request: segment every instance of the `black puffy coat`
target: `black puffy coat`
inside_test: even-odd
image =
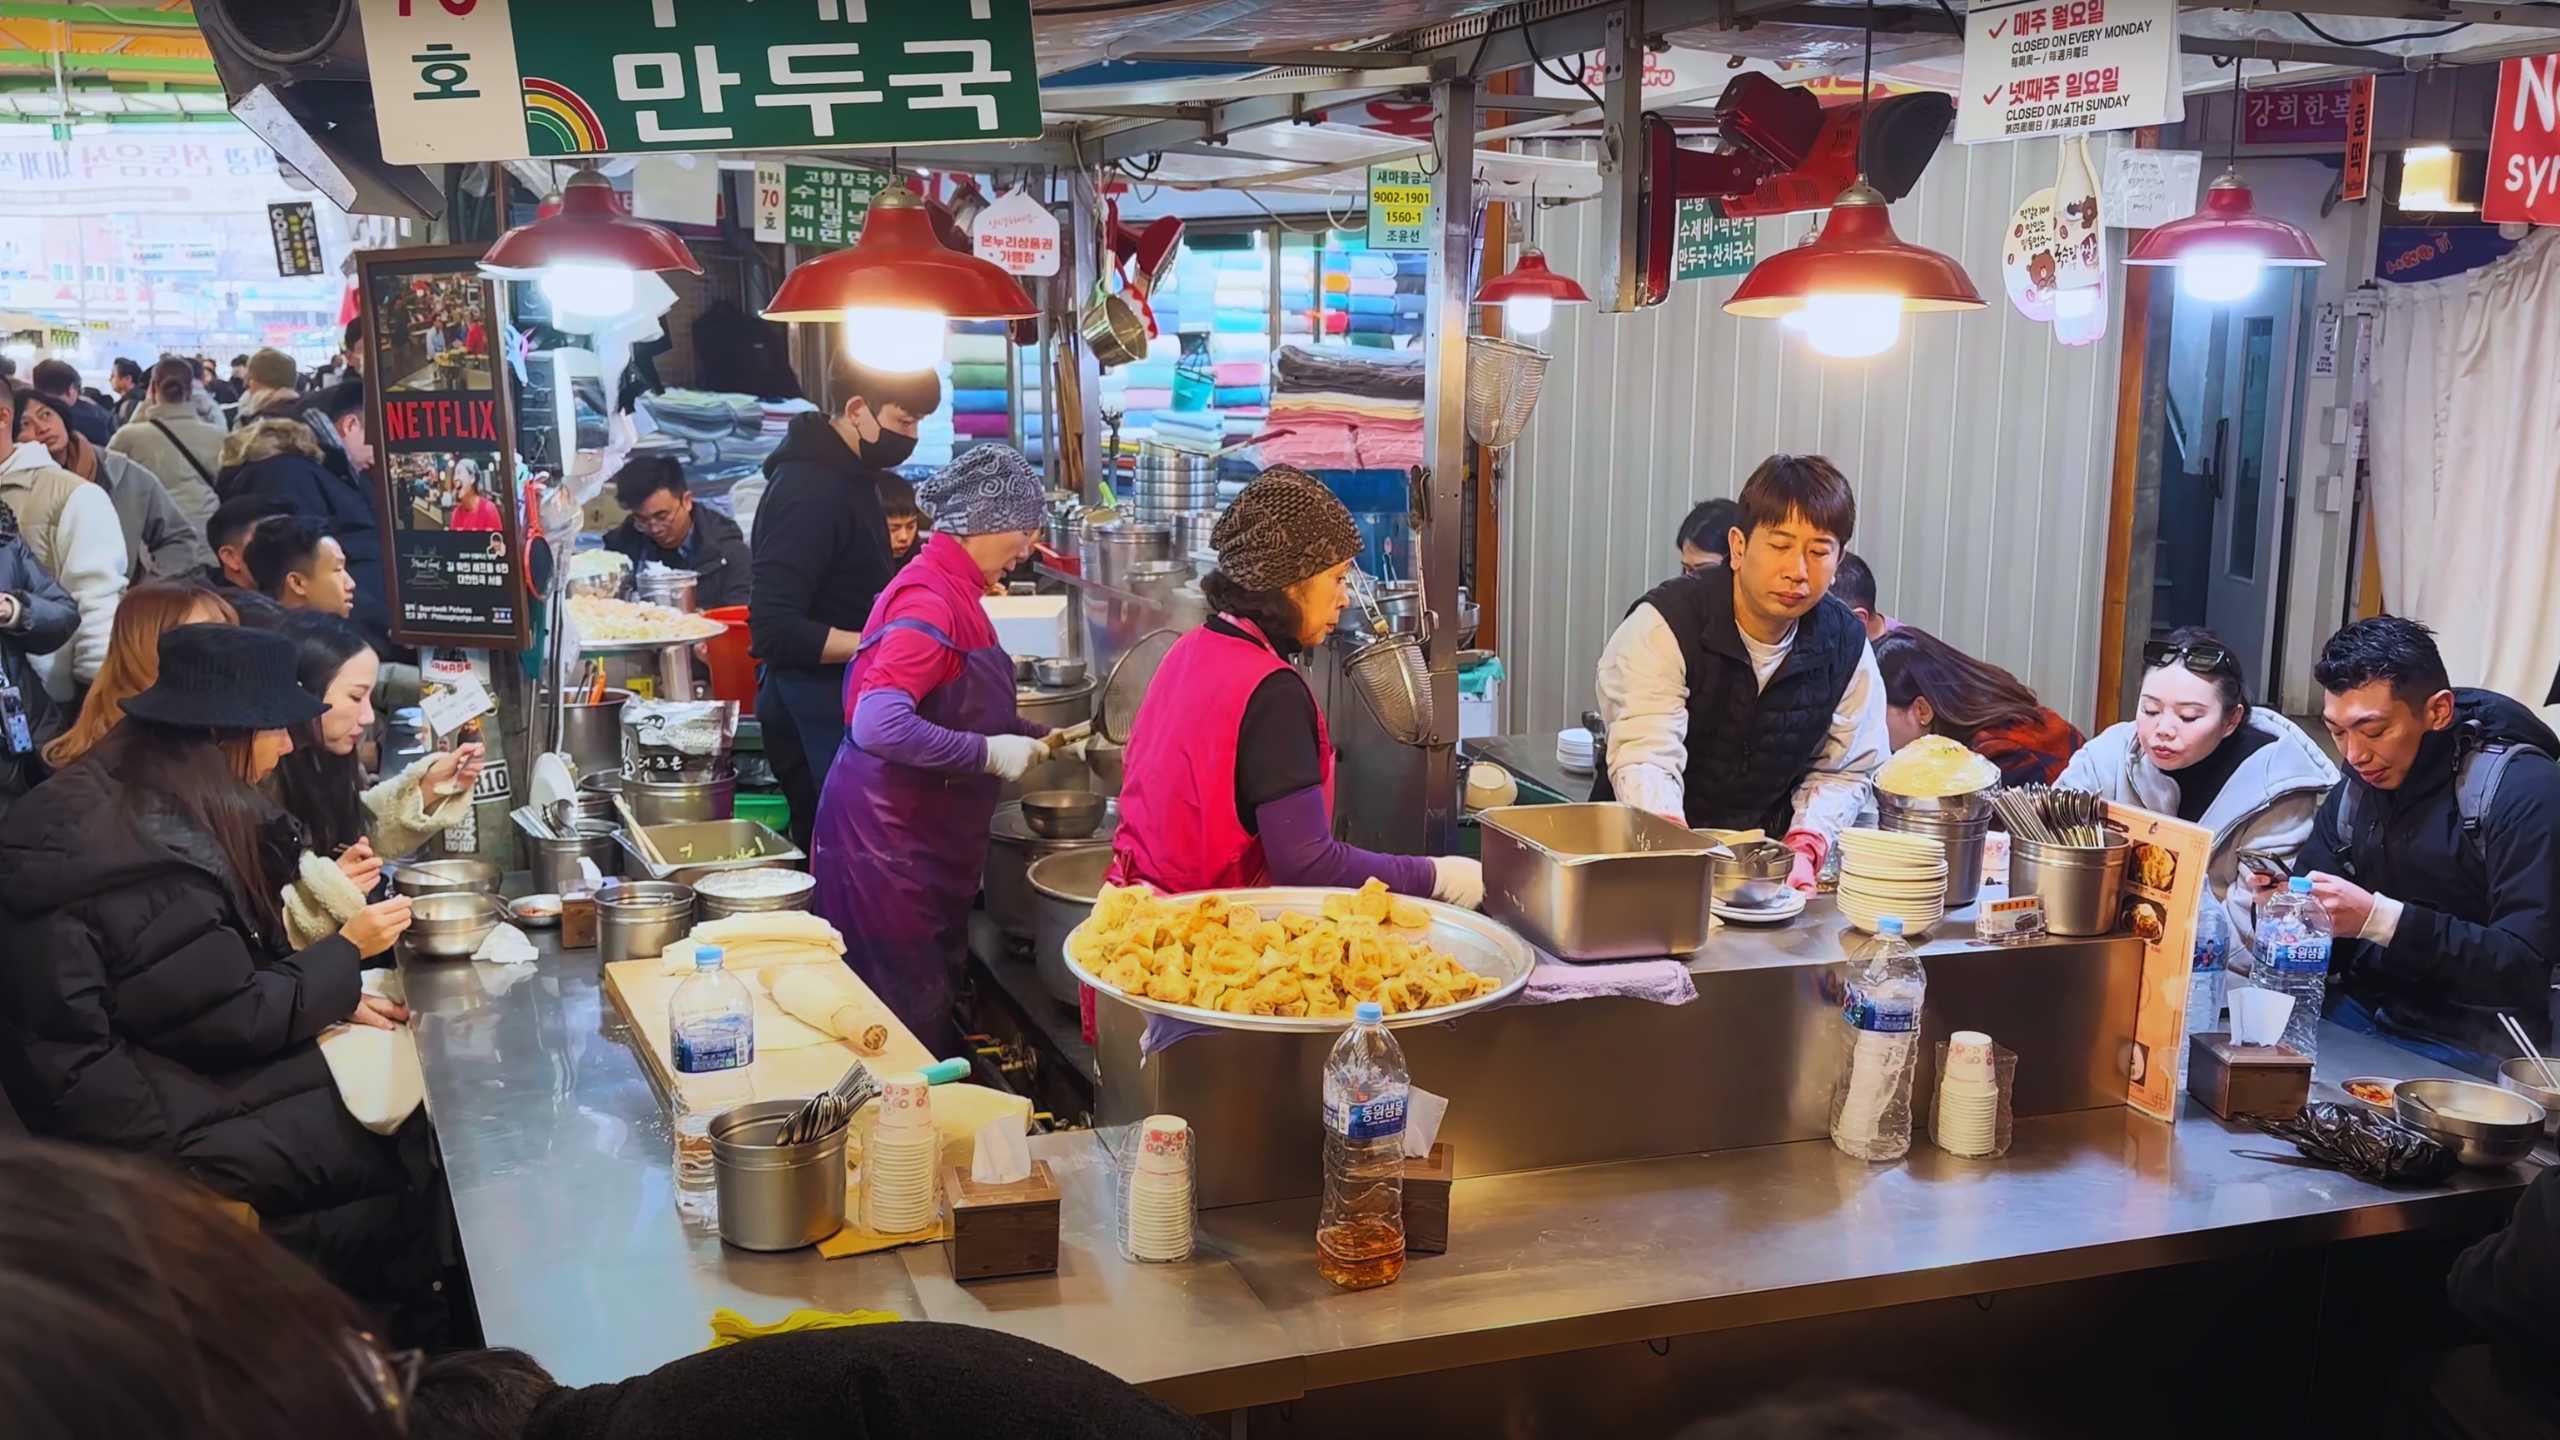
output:
[[[64,717],[49,696],[27,657],[55,652],[73,637],[79,620],[77,606],[20,539],[0,537],[0,591],[15,595],[19,609],[15,627],[0,630],[0,679],[17,689],[34,743],[39,748],[59,732]],[[16,799],[41,780],[45,772],[38,754],[9,754],[4,737],[0,739],[0,816],[5,816]]]
[[[285,500],[296,514],[315,520],[341,546],[356,591],[352,618],[381,649],[388,647],[390,618],[382,525],[373,488],[347,466],[341,450],[332,464],[306,424],[280,420],[273,423],[295,426],[289,447],[259,455],[267,446],[251,447],[252,458],[223,470],[218,478],[218,492],[225,501],[250,494]]]
[[[352,943],[337,935],[289,956],[259,935],[239,880],[209,834],[156,796],[132,794],[92,756],[41,784],[12,808],[0,852],[0,1083],[32,1132],[169,1161],[218,1195],[252,1205],[264,1231],[358,1293],[383,1293],[365,1282],[417,1212],[417,1190],[398,1138],[374,1135],[348,1114],[314,1038],[357,1006],[360,958]]]

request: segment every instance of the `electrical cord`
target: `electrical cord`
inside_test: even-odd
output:
[[[2305,15],[2289,12],[2294,20],[2319,39],[2331,44],[2352,48],[2376,48],[2403,41],[2440,38],[2449,36],[2472,27],[2466,22],[2432,30],[2405,32],[2363,40],[2346,39],[2327,31]]]
[[[1605,101],[1582,77],[1580,73],[1568,69],[1561,74],[1548,68],[1549,63],[1539,52],[1529,21],[1525,18],[1514,27],[1520,31],[1523,42],[1539,74],[1559,84],[1570,84],[1580,89],[1596,105],[1604,105]]]

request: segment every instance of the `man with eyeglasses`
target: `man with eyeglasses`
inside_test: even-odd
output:
[[[2329,639],[2313,673],[2324,691],[2323,716],[2347,773],[2324,801],[2293,873],[2308,876],[2338,935],[2324,1009],[2332,1022],[2387,1038],[2403,1048],[2488,1077],[2512,1049],[2497,1015],[2511,1013],[2542,1048],[2551,1043],[2554,963],[2560,960],[2560,849],[2553,836],[2560,821],[2560,738],[2522,703],[2491,691],[2452,687],[2431,631],[2414,621],[2384,615],[2351,623]]]
[[[635,568],[651,563],[697,573],[696,603],[703,609],[750,603],[752,573],[748,543],[736,522],[719,511],[696,505],[676,459],[666,455],[631,458],[614,476],[615,492],[629,517],[603,539],[606,548],[630,558]]]

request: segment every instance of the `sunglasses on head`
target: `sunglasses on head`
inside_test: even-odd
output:
[[[2228,649],[2218,644],[2193,642],[2181,645],[2163,640],[2146,643],[2144,653],[2145,669],[2157,669],[2181,662],[2191,671],[2200,675],[2209,675],[2233,669],[2233,658]]]

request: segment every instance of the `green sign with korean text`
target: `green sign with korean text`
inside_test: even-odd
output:
[[[1676,281],[1745,273],[1756,263],[1756,222],[1748,219],[1723,219],[1714,214],[1710,202],[1703,199],[1682,199],[1676,212],[1673,268]]]
[[[1428,249],[1428,221],[1432,200],[1432,175],[1403,163],[1375,164],[1368,168],[1366,247],[1374,251],[1417,251]]]
[[[759,241],[788,243],[820,248],[842,248],[852,245],[858,237],[873,197],[883,182],[882,172],[845,167],[791,163],[768,159],[757,162],[755,233]]]
[[[359,0],[385,158],[402,163],[464,162],[615,152],[798,149],[1036,138],[1042,128],[1029,0],[404,0]]]

